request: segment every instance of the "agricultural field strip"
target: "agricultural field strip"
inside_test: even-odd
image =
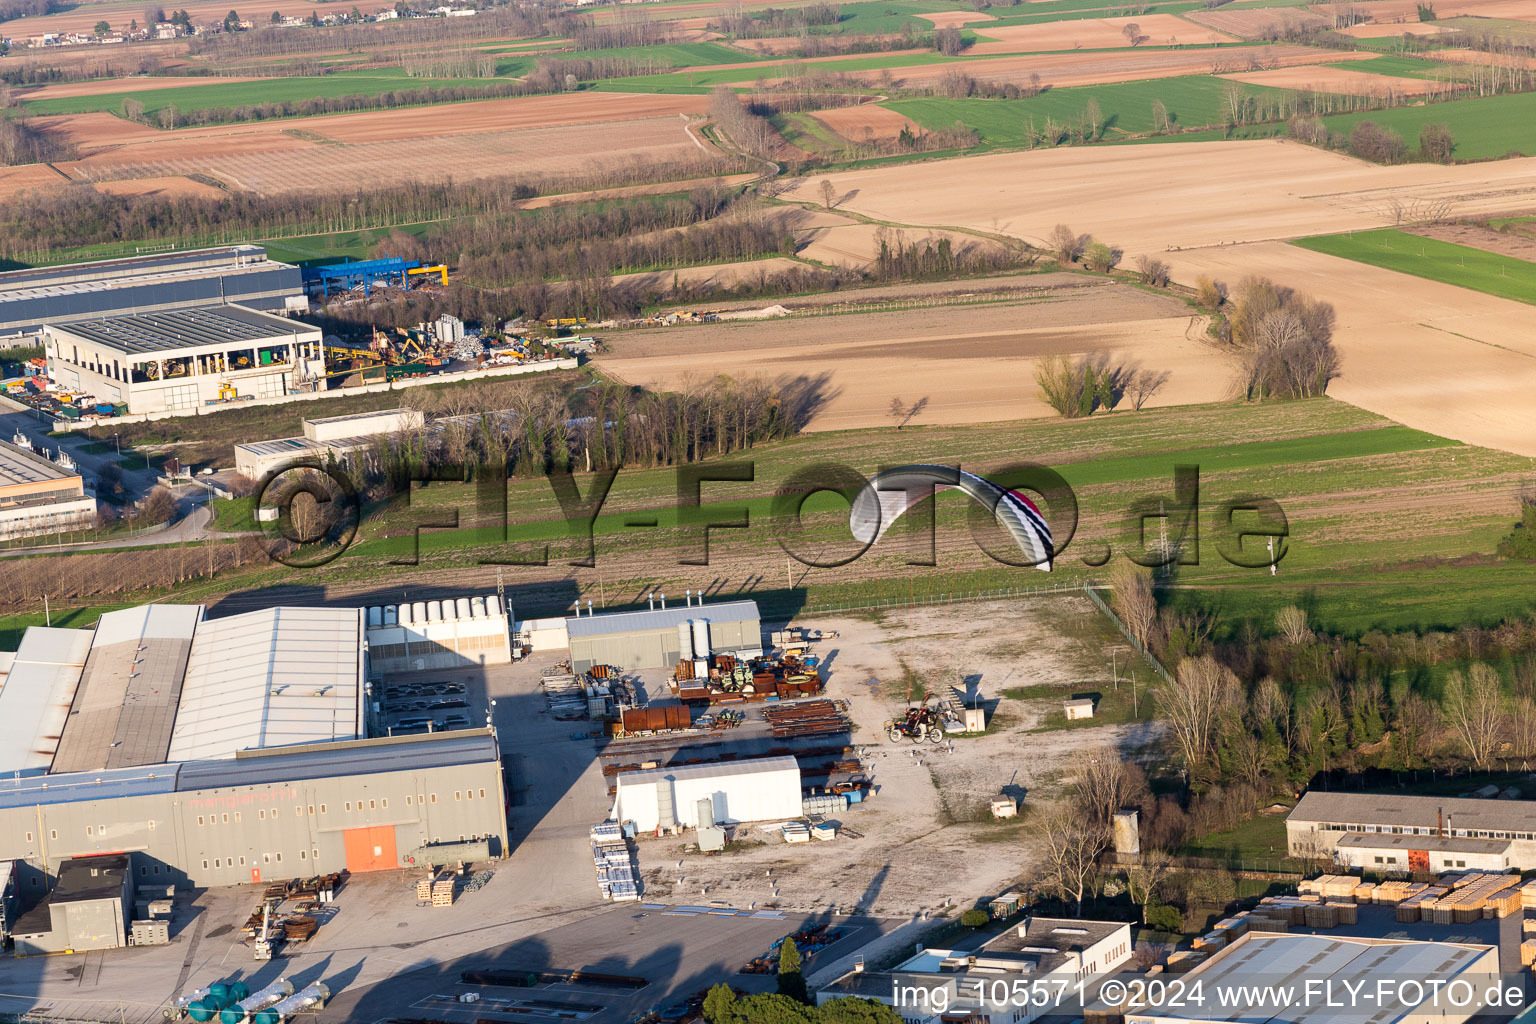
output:
[[[1536,304],[1536,263],[1484,250],[1390,229],[1301,238],[1291,243],[1314,251],[1418,277],[1458,286],[1517,301]]]
[[[1306,467],[1289,475],[1288,485],[1296,495],[1309,495],[1318,512],[1325,512],[1332,497],[1325,489],[1305,487],[1315,475],[1329,481],[1353,480],[1363,484],[1379,460],[1390,456],[1423,453],[1459,444],[1407,428],[1393,425],[1338,434],[1309,436],[1166,452],[1147,451],[1136,455],[1053,465],[1082,496],[1095,495],[1112,503],[1128,483],[1158,481],[1168,486],[1175,463],[1199,465],[1203,478],[1223,486],[1247,479],[1259,485],[1276,466]],[[636,535],[626,523],[640,513],[655,517],[658,529],[680,527],[674,496],[658,489],[653,478],[667,474],[646,471],[622,476],[593,526],[595,536]],[[505,533],[506,542],[562,540],[568,535],[565,520],[547,518],[557,508],[547,490],[514,486],[509,497],[509,517],[514,524]],[[762,485],[709,484],[711,490],[730,492],[732,496],[703,504],[706,511],[726,515],[743,506],[754,520],[768,518],[773,500]],[[460,531],[422,534],[422,550],[491,544],[503,539],[500,528],[474,528]],[[398,554],[414,549],[416,541],[410,537],[380,538],[375,535],[355,548],[357,555]],[[405,521],[431,517],[432,488],[414,493]],[[844,508],[839,498],[824,495],[807,503],[806,514]],[[1366,510],[1385,500],[1396,510],[1401,504],[1385,494],[1361,501],[1359,507]],[[447,504],[467,499],[473,488],[448,489]],[[376,527],[388,530],[391,516],[377,522]],[[1434,474],[1421,482],[1436,487]]]

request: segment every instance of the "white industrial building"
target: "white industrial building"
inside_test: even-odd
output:
[[[36,774],[48,771],[70,711],[92,642],[93,630],[33,626],[26,630],[0,687],[0,774]]]
[[[1362,1024],[1460,1024],[1479,1013],[1488,988],[1500,979],[1497,947],[1467,943],[1414,941],[1304,934],[1248,933],[1181,977],[1185,990],[1202,992],[1200,1005],[1189,999],[1159,1008],[1125,1009],[1124,1024],[1197,1024],[1211,1020],[1254,1024],[1336,1024],[1342,1020]],[[1438,999],[1429,981],[1448,987],[1461,982],[1473,997],[1469,1005],[1456,1005],[1462,986],[1440,988]],[[1285,985],[1295,997],[1276,1006],[1268,994]]]
[[[236,471],[254,479],[261,479],[273,470],[307,459],[325,462],[329,456],[339,460],[351,453],[371,447],[380,436],[421,428],[424,423],[423,414],[417,410],[399,408],[390,410],[304,419],[302,436],[241,443],[234,446]]]
[[[1112,972],[1129,961],[1132,948],[1131,925],[1120,922],[1030,917],[973,949],[961,950],[924,947],[889,971],[867,972],[858,966],[816,992],[817,1005],[836,998],[865,997],[895,1008],[903,1020],[912,1024],[937,1024],[962,1020],[972,1024],[1022,1024],[1052,1012],[1050,1005],[1019,1005],[1014,983],[1068,1000],[1075,994],[1074,983]]]
[[[1326,792],[1309,791],[1286,818],[1288,851],[1294,858],[1331,859],[1343,865],[1379,870],[1410,872],[1441,871],[1454,866],[1499,871],[1536,869],[1536,801]]]
[[[774,757],[716,764],[658,768],[619,774],[612,818],[622,823],[633,823],[639,833],[699,826],[699,802],[710,801],[713,823],[797,820],[802,814],[802,788],[798,762],[791,756]]]
[[[298,384],[319,380],[325,373],[322,333],[318,327],[236,305],[217,305],[49,324],[42,330],[49,377],[63,387],[88,394],[99,401],[127,404],[129,414],[191,412],[207,404],[241,399],[278,397],[290,394]]]
[[[367,639],[370,663],[375,674],[459,668],[511,662],[512,654],[508,617],[496,595],[475,596],[370,607],[367,611]]]
[[[91,528],[95,523],[96,499],[85,492],[84,481],[71,459],[61,451],[53,460],[33,451],[30,441],[18,433],[18,443],[0,442],[0,540]]]

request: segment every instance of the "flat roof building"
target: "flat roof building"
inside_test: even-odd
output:
[[[47,324],[42,331],[50,378],[64,387],[91,395],[99,401],[127,404],[129,414],[192,412],[204,405],[233,400],[287,396],[300,383],[311,383],[325,373],[321,330],[313,326],[238,305],[221,304]]]
[[[1536,870],[1536,801],[1355,793],[1311,792],[1306,793],[1286,818],[1288,852],[1295,857],[1332,860],[1351,867],[1364,866],[1373,871],[1439,871],[1456,867],[1472,867],[1475,859],[1485,870]],[[1447,841],[1483,840],[1476,850]],[[1386,860],[1401,852],[1401,859],[1395,863]],[[1467,860],[1466,865],[1445,862]],[[1500,861],[1496,867],[1488,858]]]
[[[1182,999],[1177,1006],[1124,1010],[1125,1024],[1181,1024],[1212,1021],[1251,1024],[1459,1024],[1477,1014],[1490,984],[1498,980],[1498,952],[1495,947],[1468,943],[1410,941],[1302,934],[1248,933],[1180,977],[1187,990],[1202,992],[1200,1003]],[[1436,999],[1428,983],[1431,979],[1445,986],[1462,980],[1478,998],[1470,1005],[1459,1005],[1447,995],[1459,989],[1440,989],[1445,994]]]
[[[56,462],[33,451],[31,447],[0,440],[0,540],[87,528],[93,524],[96,511],[96,500],[85,493],[83,477],[65,456]]]
[[[816,992],[818,1005],[835,998],[863,997],[894,1007],[903,1021],[925,1024],[964,1020],[976,1024],[1022,1024],[1041,1016],[1067,1012],[1076,993],[1075,982],[1111,972],[1129,960],[1132,947],[1131,925],[1125,923],[1031,916],[973,949],[960,950],[924,947],[889,971],[869,972],[856,968]],[[1015,981],[1028,992],[1061,998],[1062,1008],[1019,1000]]]
[[[420,428],[424,425],[424,415],[418,410],[400,408],[373,412],[304,419],[303,436],[242,443],[234,446],[236,470],[249,477],[259,480],[272,471],[304,459],[325,460],[329,455],[338,458],[371,447],[379,436]]]
[[[0,337],[38,334],[45,324],[58,324],[76,320],[229,303],[272,312],[304,312],[309,308],[298,267],[270,260],[262,246],[240,245],[0,272]]]
[[[704,658],[717,653],[763,650],[759,612],[755,601],[742,600],[662,609],[577,616],[565,620],[573,672],[585,672],[595,665],[611,665],[623,670],[674,666],[682,659]]]
[[[129,854],[118,853],[71,860],[60,864],[55,888],[38,904],[17,920],[13,934],[18,955],[31,955],[119,948],[126,945],[127,928],[133,893]]]

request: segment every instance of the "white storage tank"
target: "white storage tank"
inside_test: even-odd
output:
[[[492,617],[496,617],[501,615],[502,611],[499,598],[493,594],[486,597],[487,614]]]
[[[693,653],[695,658],[707,658],[711,653],[709,631],[709,620],[700,618],[692,620],[693,638]]]
[[[471,606],[468,597],[462,597],[455,600],[455,608],[458,620],[466,620],[472,617]]]
[[[426,603],[426,619],[428,623],[436,623],[442,621],[442,613],[441,602],[435,600]]]
[[[456,610],[456,603],[452,598],[440,601],[442,620],[446,622],[450,622],[455,621],[457,617]]]
[[[414,606],[409,604],[403,604],[398,607],[398,624],[404,626],[409,626],[413,625],[415,621]]]
[[[686,620],[679,623],[677,627],[680,653],[679,661],[692,661],[694,657],[692,637],[692,620]]]
[[[471,612],[473,618],[480,619],[486,617],[486,603],[485,598],[477,596],[471,599]]]
[[[389,626],[395,626],[399,624],[399,618],[396,606],[384,606],[384,625]]]
[[[382,625],[382,608],[377,606],[368,607],[368,625],[371,627],[378,627]]]
[[[411,604],[411,622],[415,625],[424,625],[428,620],[427,616],[426,603],[418,601]]]

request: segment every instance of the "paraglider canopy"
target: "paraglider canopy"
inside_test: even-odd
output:
[[[990,509],[1024,554],[1024,562],[1047,572],[1051,571],[1053,554],[1051,529],[1040,509],[1020,491],[1007,489],[983,477],[951,466],[933,465],[908,465],[885,470],[875,475],[853,500],[850,509],[850,527],[857,542],[873,545],[907,511],[930,494],[949,489],[960,489],[978,503]]]

